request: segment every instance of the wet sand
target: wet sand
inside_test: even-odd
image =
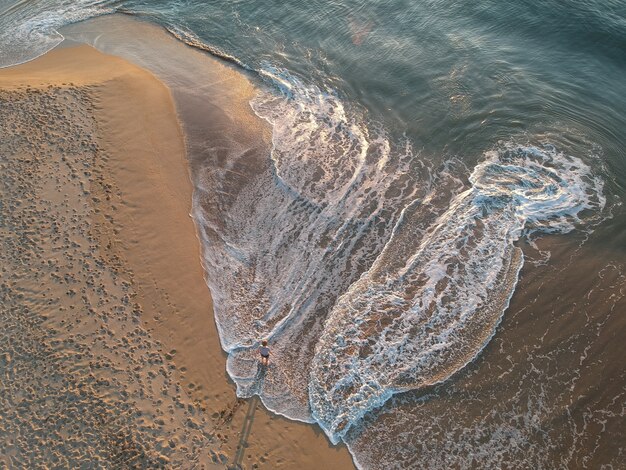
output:
[[[220,348],[200,259],[199,244],[190,214],[192,189],[185,157],[185,142],[169,90],[151,74],[121,59],[100,53],[88,46],[59,48],[32,62],[0,71],[0,309],[0,381],[0,467],[113,467],[224,468],[239,465],[245,468],[354,468],[345,447],[331,447],[322,432],[313,426],[292,422],[266,412],[255,400],[239,401],[225,372],[225,356]]]

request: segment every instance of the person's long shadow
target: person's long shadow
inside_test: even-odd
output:
[[[259,395],[262,389],[263,384],[267,371],[268,366],[264,366],[259,363],[255,377],[255,383],[254,394],[250,399],[248,409],[244,418],[240,439],[237,446],[237,450],[233,464],[233,469],[242,469],[242,464],[247,446],[247,441],[252,429],[255,413],[259,400]]]

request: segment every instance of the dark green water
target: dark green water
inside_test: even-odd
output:
[[[603,147],[604,151],[619,154],[625,148],[623,135],[626,86],[623,76],[626,60],[626,3],[584,1],[460,2],[450,1],[237,2],[164,2],[159,7],[157,2],[122,2],[122,8],[150,17],[228,53],[253,68],[280,67],[324,89],[336,91],[348,104],[368,111],[368,117],[396,133],[406,132],[420,146],[435,154],[445,152],[467,158],[478,155],[499,140],[518,135],[541,136],[566,145],[573,135]],[[623,176],[623,157],[614,167]]]

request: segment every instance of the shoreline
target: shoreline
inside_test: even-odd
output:
[[[154,425],[144,430],[136,419],[127,426],[135,426],[142,446],[173,464],[184,457],[197,454],[196,464],[222,467],[240,459],[245,468],[318,468],[319,464],[336,468],[354,468],[345,446],[331,447],[322,431],[312,425],[293,422],[265,411],[253,398],[247,402],[236,398],[233,385],[225,372],[225,354],[220,347],[202,267],[196,230],[190,217],[191,185],[182,132],[170,91],[149,72],[84,45],[56,48],[33,61],[0,71],[0,89],[16,103],[12,112],[22,113],[23,124],[46,130],[52,108],[65,128],[48,132],[14,147],[12,161],[22,161],[19,171],[39,171],[42,180],[33,182],[36,199],[29,200],[52,218],[71,212],[77,217],[65,228],[58,218],[56,226],[67,242],[53,251],[59,259],[50,266],[62,266],[59,286],[40,282],[42,275],[48,275],[45,265],[14,281],[5,283],[13,293],[26,281],[52,291],[40,292],[36,303],[45,324],[42,334],[49,335],[60,364],[78,367],[77,377],[82,380],[80,366],[63,362],[63,341],[72,339],[96,359],[108,354],[117,361],[116,372],[103,374],[105,393],[93,392],[94,398],[122,397],[120,404],[141,409],[143,415],[155,414]],[[68,142],[78,145],[76,162],[70,164],[66,180],[52,181],[62,175],[49,169],[69,163],[63,147]],[[131,377],[136,363],[141,365],[135,387],[149,399],[135,400],[124,377]],[[75,245],[88,246],[95,261],[79,271],[75,269],[83,253]],[[65,326],[69,310],[73,322],[94,324],[77,339],[75,330]],[[142,346],[127,334],[130,320],[149,342]],[[32,158],[25,155],[32,150],[46,156],[37,160],[38,170],[29,170]],[[159,373],[165,377],[161,391],[148,392]],[[66,102],[83,106],[85,113],[69,114]],[[43,236],[36,244],[40,253],[52,253]],[[41,298],[53,296],[55,308],[47,307]],[[153,448],[165,436],[175,442]],[[37,109],[37,114],[31,121],[23,112]],[[3,193],[16,190],[11,184],[4,184]],[[251,426],[252,432],[242,440],[240,434]],[[103,345],[98,350],[88,345],[92,342]],[[20,429],[19,415],[12,426]],[[42,438],[55,440],[44,432]],[[19,454],[19,444],[11,455]],[[87,157],[79,151],[87,148]],[[76,286],[67,290],[67,282]]]
[[[248,344],[266,336],[249,323],[228,335],[229,314],[263,312],[263,298],[291,301],[297,297],[283,271],[298,282],[316,278],[297,261],[314,243],[273,242],[312,221],[292,217],[307,212],[298,207],[286,217],[273,218],[289,207],[289,199],[280,199],[266,154],[272,129],[251,112],[250,97],[262,102],[264,83],[178,41],[150,22],[112,15],[61,28],[68,40],[37,60],[0,72],[0,387],[0,468],[76,467],[225,468],[353,468],[477,466],[603,466],[620,462],[624,391],[623,346],[618,337],[624,326],[625,259],[619,234],[620,212],[613,171],[603,167],[616,161],[594,153],[582,159],[602,166],[607,200],[613,199],[602,226],[520,240],[526,261],[495,334],[474,360],[441,385],[397,394],[364,417],[362,427],[346,439],[353,463],[343,444],[333,448],[317,426],[290,421],[266,411],[257,398],[237,400],[211,314],[224,326],[225,350],[243,336]],[[288,397],[308,405],[309,348],[298,346],[306,336],[318,337],[309,322],[293,329],[307,333],[272,342],[272,365],[289,373],[266,375],[291,387]],[[227,359],[243,397],[260,382],[256,376],[247,390],[233,349]],[[253,293],[257,285],[279,289],[277,296]],[[474,161],[470,151],[457,162],[465,171]],[[243,347],[253,368],[259,356],[256,349]],[[304,319],[325,320],[323,306]],[[216,292],[214,313],[206,283]],[[298,247],[293,256],[274,247]],[[330,271],[334,283],[349,277]],[[287,167],[297,168],[297,152]],[[443,184],[441,204],[448,201]]]

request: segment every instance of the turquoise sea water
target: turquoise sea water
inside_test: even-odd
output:
[[[247,185],[213,238],[206,238],[205,265],[217,281],[211,283],[223,347],[229,352],[228,370],[242,396],[259,393],[268,407],[291,418],[318,423],[333,442],[345,441],[361,468],[595,468],[624,466],[624,404],[626,383],[621,336],[626,333],[625,310],[626,215],[622,204],[626,191],[626,1],[354,1],[332,2],[66,1],[0,0],[0,65],[7,66],[33,59],[63,40],[57,29],[70,23],[110,13],[126,13],[163,26],[182,41],[227,60],[248,73],[261,89],[250,107],[272,127],[274,187]],[[270,338],[276,358],[275,374],[259,389],[253,357],[260,338]],[[218,264],[226,257],[234,272],[224,274]]]

